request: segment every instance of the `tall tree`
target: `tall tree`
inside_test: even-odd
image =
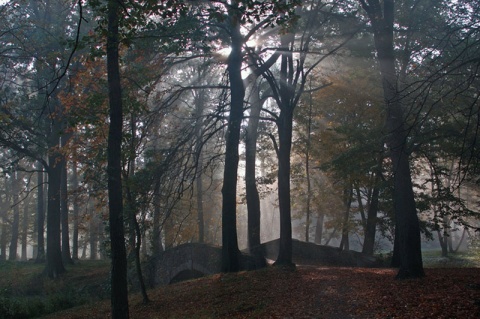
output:
[[[258,76],[250,75],[250,84],[249,97],[248,101],[250,105],[250,110],[245,139],[245,184],[248,220],[248,247],[249,251],[255,258],[256,266],[261,267],[265,266],[266,262],[261,245],[261,238],[260,233],[261,225],[260,196],[257,188],[256,175],[256,163],[258,131],[262,106],[265,99],[261,100],[259,89]]]
[[[388,135],[387,141],[394,177],[394,198],[396,225],[398,238],[400,265],[397,278],[402,279],[423,277],[424,273],[421,252],[420,228],[417,214],[410,168],[408,149],[406,144],[408,133],[406,127],[404,110],[400,97],[397,79],[398,75],[396,70],[394,48],[394,23],[395,17],[394,0],[385,0],[382,5],[379,0],[359,0],[362,7],[367,14],[371,23],[380,69],[385,104],[387,115],[385,126]]]
[[[37,241],[37,249],[35,261],[37,263],[41,263],[45,262],[45,246],[44,231],[45,213],[44,180],[44,173],[42,164],[38,162],[37,167],[37,206],[36,219]]]
[[[9,260],[17,260],[17,251],[19,234],[20,218],[19,200],[20,184],[21,179],[20,172],[16,171],[12,173],[11,180],[11,187],[13,193],[12,196],[12,204],[13,218],[11,226],[11,239],[9,249]]]
[[[230,112],[228,120],[226,140],[225,159],[224,175],[222,191],[222,271],[227,272],[234,272],[240,269],[238,244],[236,223],[237,187],[237,177],[239,156],[240,128],[243,117],[243,109],[245,90],[241,74],[243,58],[242,51],[243,41],[243,37],[240,30],[241,14],[238,1],[233,1],[231,6],[228,11],[229,21],[229,28],[231,43],[231,50],[227,62],[227,71],[229,76],[231,100],[230,105]]]
[[[109,217],[109,227],[111,247],[111,310],[112,318],[118,319],[123,318],[129,318],[128,294],[127,281],[127,263],[124,232],[123,213],[122,168],[121,157],[122,159],[122,137],[123,125],[122,96],[120,76],[119,53],[119,47],[120,43],[119,30],[120,14],[122,9],[123,1],[119,0],[109,0],[107,6],[107,19],[108,23],[107,32],[107,41],[106,45],[110,120],[107,151],[108,161],[107,171],[108,179]]]

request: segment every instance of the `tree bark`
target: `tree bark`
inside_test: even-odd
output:
[[[9,250],[9,260],[12,261],[17,260],[17,254],[19,231],[20,214],[19,205],[19,195],[18,197],[19,190],[19,180],[18,172],[14,172],[11,180],[12,184],[12,192],[13,190],[12,199],[13,219],[12,223],[11,232],[11,240]]]
[[[377,217],[379,202],[380,185],[379,184],[381,180],[381,160],[379,166],[375,174],[375,178],[371,197],[370,202],[368,209],[367,216],[364,241],[362,249],[362,253],[369,255],[374,255],[376,233]]]
[[[109,113],[110,119],[107,150],[108,164],[107,170],[108,178],[109,215],[111,251],[111,315],[113,319],[129,318],[128,294],[127,281],[127,265],[124,230],[123,215],[123,205],[122,182],[121,173],[123,112],[122,111],[122,97],[120,77],[119,54],[119,13],[123,0],[109,0],[107,9],[108,21],[108,29],[106,49],[107,53],[108,90],[109,94]]]
[[[60,193],[62,168],[60,164],[61,156],[55,149],[59,146],[59,135],[58,137],[59,127],[55,121],[52,129],[49,148],[50,152],[48,156],[48,167],[47,171],[48,175],[48,191],[47,195],[48,199],[47,224],[47,238],[46,263],[45,274],[51,278],[55,278],[65,272],[61,251],[61,235],[60,228],[61,220],[60,201],[61,191]]]
[[[323,232],[323,226],[325,214],[319,212],[317,216],[316,226],[315,233],[315,244],[321,245],[322,244]]]
[[[294,265],[292,261],[292,235],[291,214],[290,181],[291,167],[290,158],[292,142],[293,118],[293,113],[295,105],[293,103],[294,90],[293,86],[293,58],[290,45],[293,45],[294,35],[290,33],[281,36],[281,47],[283,52],[281,56],[280,75],[280,114],[277,121],[279,144],[277,152],[278,162],[278,190],[280,221],[280,231],[279,252],[276,260],[274,264],[277,265],[290,267]]]
[[[90,260],[94,260],[98,259],[98,221],[97,214],[95,208],[95,197],[91,196],[88,202],[88,210],[90,215],[88,229],[88,233],[90,253]]]
[[[23,206],[23,210],[22,231],[22,236],[21,240],[22,244],[21,253],[21,260],[23,261],[27,261],[28,259],[27,253],[28,241],[29,222],[30,202],[31,197],[27,196],[24,200]],[[28,193],[31,190],[27,190]]]
[[[394,15],[394,0],[385,0],[382,7],[378,0],[360,1],[371,21],[374,34],[374,40],[379,62],[387,116],[385,127],[388,133],[387,140],[394,176],[394,195],[393,195],[398,242],[400,264],[397,279],[424,277],[424,273],[421,252],[420,228],[417,215],[409,162],[409,156],[406,143],[407,135],[404,112],[397,89],[397,76],[395,64],[393,33]]]
[[[203,147],[202,143],[203,123],[203,112],[205,105],[205,91],[203,89],[196,93],[194,97],[195,111],[194,115],[195,119],[195,129],[194,133],[196,138],[195,149],[195,154],[197,161],[197,173],[195,178],[196,194],[197,213],[198,235],[198,243],[204,243],[205,239],[205,223],[204,218],[203,195]],[[204,76],[203,66],[198,71],[200,77]]]
[[[341,241],[339,247],[340,251],[341,250],[349,251],[349,231],[350,211],[353,198],[353,184],[350,188],[345,190],[345,204],[346,208],[342,225],[342,234]]]
[[[37,216],[36,220],[37,228],[37,250],[35,262],[37,263],[41,263],[45,262],[46,255],[45,254],[45,247],[44,232],[45,228],[44,224],[45,220],[44,187],[44,178],[43,167],[39,162],[37,165],[38,172],[37,173]]]
[[[73,210],[72,214],[73,222],[72,247],[72,260],[78,260],[79,244],[78,240],[79,234],[79,205],[78,201],[77,196],[74,196],[72,203]],[[76,160],[74,160],[72,164],[72,188],[76,193],[79,187],[78,176],[78,169]]]
[[[62,169],[61,176],[61,226],[62,224],[61,230],[62,234],[61,238],[62,256],[63,262],[66,264],[73,264],[73,262],[70,251],[69,221],[69,217],[68,188],[68,178],[67,163],[66,159],[64,155],[62,155],[61,165]],[[61,146],[65,147],[67,138],[65,133],[61,138]]]
[[[261,228],[261,216],[260,199],[256,182],[256,158],[259,120],[262,104],[259,94],[258,84],[253,79],[250,94],[250,117],[248,121],[245,144],[245,179],[246,195],[248,222],[247,230],[248,236],[248,247],[250,254],[254,256],[257,269],[266,266],[266,262],[261,244],[260,230]]]
[[[240,21],[237,2],[233,2],[230,14],[231,32],[231,52],[228,58],[228,65],[227,69],[230,83],[231,100],[230,109],[230,113],[227,126],[225,160],[222,194],[222,264],[221,268],[223,272],[235,272],[240,270],[238,242],[236,225],[237,179],[239,156],[240,127],[243,116],[243,106],[245,91],[243,81],[241,75],[243,38],[240,31]]]
[[[307,132],[307,136],[305,156],[305,170],[307,185],[306,211],[305,236],[305,241],[308,242],[310,241],[310,230],[311,208],[311,204],[312,192],[311,188],[310,163],[311,134],[312,124],[312,109],[313,105],[312,92],[309,92],[309,108],[308,113]],[[312,85],[310,80],[310,89],[312,89]]]

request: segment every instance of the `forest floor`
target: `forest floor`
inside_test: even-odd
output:
[[[133,294],[130,298],[130,318],[152,319],[157,318],[340,318],[480,318],[480,270],[477,264],[464,257],[440,258],[435,253],[429,254],[424,257],[427,265],[425,278],[413,280],[395,280],[396,270],[387,268],[354,268],[311,266],[298,266],[295,271],[274,267],[253,271],[230,274],[219,274],[157,288],[147,291],[151,301],[147,304],[143,304],[140,294]],[[71,266],[63,282],[63,286],[74,285],[77,289],[88,290],[92,294],[101,293],[102,301],[92,302],[66,310],[60,311],[45,317],[50,319],[83,318],[110,318],[110,302],[105,294],[109,268],[107,263],[95,263],[82,261],[82,271],[77,270],[77,266]],[[43,289],[55,289],[44,284]],[[73,293],[69,298],[76,298]],[[0,278],[0,289],[3,284]]]

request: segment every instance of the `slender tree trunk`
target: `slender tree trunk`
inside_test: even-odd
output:
[[[321,245],[322,244],[323,232],[323,227],[325,214],[319,212],[317,216],[315,232],[315,244]]]
[[[1,216],[2,222],[1,226],[0,245],[1,252],[0,257],[0,261],[4,261],[6,260],[7,252],[6,254],[7,246],[7,227],[8,223],[7,216],[4,205],[2,205],[2,210]],[[8,202],[6,199],[5,203]]]
[[[12,190],[13,192],[12,197],[13,201],[12,205],[13,213],[13,218],[11,230],[11,240],[9,250],[9,260],[12,261],[17,260],[17,252],[19,232],[20,221],[19,198],[18,193],[19,195],[19,179],[18,172],[14,172],[14,176],[12,176]]]
[[[65,156],[62,156],[61,167],[62,165],[61,186],[61,221],[62,229],[61,227],[62,235],[61,239],[62,253],[62,259],[65,264],[73,264],[73,262],[70,251],[69,223],[69,219],[68,214],[69,214],[68,191],[68,183],[67,162]],[[63,148],[66,144],[66,136],[64,135],[61,142]]]
[[[305,156],[305,170],[307,185],[306,211],[306,216],[305,237],[305,241],[308,242],[310,241],[310,230],[311,208],[311,204],[312,192],[311,187],[310,164],[310,156],[311,140],[312,118],[312,109],[313,105],[312,92],[309,92],[309,106],[308,115],[307,132],[307,136]],[[312,89],[312,84],[310,80],[310,89]]]
[[[44,232],[45,228],[44,224],[45,220],[45,209],[44,198],[45,200],[44,191],[44,178],[43,167],[39,162],[37,165],[38,172],[37,175],[37,216],[36,220],[37,228],[37,244],[36,263],[41,263],[45,262],[46,255],[45,254],[45,247]]]
[[[202,138],[203,128],[203,112],[205,105],[205,90],[200,90],[194,95],[195,103],[195,110],[194,114],[195,120],[195,131],[194,133],[196,138],[195,149],[195,154],[197,161],[197,171],[195,183],[196,191],[197,219],[198,227],[198,242],[202,244],[205,240],[205,223],[204,218],[203,195],[203,144]],[[199,77],[204,77],[204,65],[198,69]]]
[[[21,260],[23,261],[27,261],[28,259],[27,253],[28,241],[28,233],[30,206],[30,201],[31,197],[27,196],[24,200],[23,207],[22,229],[22,233],[21,240],[22,244],[21,253]],[[29,193],[29,190],[27,190],[27,193]]]
[[[147,294],[146,289],[145,283],[142,272],[140,256],[140,252],[142,243],[142,236],[140,228],[137,220],[135,219],[134,223],[135,225],[136,240],[135,253],[135,268],[136,266],[137,277],[139,281],[141,294],[142,294],[143,301],[144,305],[150,301]]]
[[[79,187],[77,166],[77,162],[74,160],[72,164],[72,188],[75,192],[76,195],[73,198],[72,204],[73,210],[72,214],[73,222],[72,246],[72,260],[78,260],[79,256],[79,242],[78,244],[79,236],[79,205],[77,197],[78,196],[77,192]]]
[[[89,221],[89,238],[90,256],[90,260],[94,260],[98,259],[98,220],[96,211],[95,206],[95,198],[91,197],[88,203],[88,208],[90,216]]]
[[[345,202],[346,208],[343,221],[342,230],[342,235],[341,242],[339,248],[341,250],[349,251],[349,230],[350,212],[353,196],[353,185],[352,187],[344,192],[348,193],[346,195],[346,200]]]
[[[370,204],[368,209],[365,233],[364,243],[362,249],[362,253],[369,255],[374,255],[376,233],[377,217],[379,202],[380,183],[381,177],[381,172],[377,172],[375,175],[375,180],[371,197]]]
[[[158,180],[155,185],[154,192],[153,200],[154,204],[153,223],[152,236],[152,254],[154,257],[159,255],[164,249],[163,248],[161,236],[161,210],[159,202],[160,198],[159,193],[160,183]]]
[[[261,226],[261,216],[260,199],[257,187],[256,178],[256,158],[259,120],[262,104],[259,95],[258,85],[253,79],[250,94],[250,117],[248,121],[245,144],[245,182],[248,220],[248,248],[250,253],[254,256],[256,263],[256,267],[259,268],[266,266],[266,262],[261,244],[260,234]]]
[[[196,179],[196,197],[197,211],[198,233],[198,239],[199,243],[205,243],[205,223],[204,219],[203,198],[203,157],[201,149],[198,154],[198,160],[197,164],[199,168],[198,173]]]
[[[406,143],[408,131],[405,127],[405,118],[397,87],[397,76],[395,68],[395,61],[393,36],[394,14],[394,0],[383,0],[383,10],[378,0],[360,0],[371,21],[374,33],[374,41],[378,56],[387,115],[385,128],[388,130],[387,143],[390,153],[394,177],[394,201],[395,213],[400,261],[400,266],[397,279],[424,277],[424,273],[421,252],[420,226],[417,215],[409,162],[409,156]]]
[[[121,162],[122,154],[121,150],[122,142],[122,131],[123,121],[119,58],[119,12],[124,0],[109,0],[107,10],[108,17],[107,52],[107,65],[109,97],[109,110],[110,120],[107,151],[108,163],[107,171],[108,177],[109,215],[111,251],[111,315],[113,319],[125,319],[129,318],[128,294],[127,281],[127,264],[123,217],[123,202],[121,170]]]
[[[226,148],[224,172],[222,192],[222,264],[221,268],[223,272],[235,272],[240,270],[239,253],[236,224],[237,182],[237,178],[239,155],[240,128],[243,115],[243,106],[245,91],[241,74],[242,60],[242,52],[243,38],[240,31],[240,13],[238,13],[238,2],[233,2],[231,10],[236,12],[230,14],[231,22],[231,52],[228,59],[228,74],[230,83],[231,101],[226,137]]]

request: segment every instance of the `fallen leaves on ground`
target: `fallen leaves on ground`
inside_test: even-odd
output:
[[[327,267],[300,266],[294,271],[271,267],[262,270],[232,274],[220,274],[159,288],[149,291],[150,303],[142,305],[140,296],[134,295],[130,301],[130,318],[152,319],[157,318],[323,318],[329,319],[334,318],[409,318],[480,318],[480,271],[475,268],[444,268],[426,269],[426,278],[411,280],[394,280],[396,271],[392,269],[342,268]],[[110,318],[109,301],[93,305],[85,306],[52,315],[46,318]]]

